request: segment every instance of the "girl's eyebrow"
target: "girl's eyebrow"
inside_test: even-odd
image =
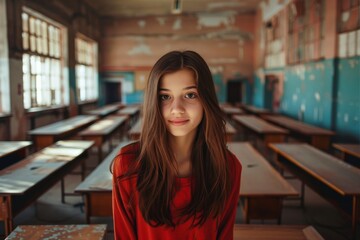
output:
[[[197,88],[194,84],[193,86],[189,86],[182,89],[185,90],[187,90],[195,88],[196,90]],[[159,88],[159,91],[172,91],[169,89],[163,88]]]

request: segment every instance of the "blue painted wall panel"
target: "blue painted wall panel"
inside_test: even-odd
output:
[[[337,84],[338,86],[336,94],[336,108],[337,112],[335,122],[335,128],[336,132],[341,133],[339,141],[349,141],[360,142],[360,57],[355,57],[353,58],[339,59],[337,66],[338,74],[338,80]]]

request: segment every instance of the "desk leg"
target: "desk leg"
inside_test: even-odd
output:
[[[98,147],[98,163],[100,164],[102,161],[102,144],[99,144]]]
[[[2,196],[0,199],[0,220],[2,220],[4,221],[5,229],[5,236],[8,236],[11,232],[13,229],[13,220],[12,211],[11,200],[11,196]]]
[[[359,207],[359,200],[357,196],[355,195],[353,196],[353,200],[352,217],[352,227],[353,239],[356,239],[357,233],[357,222],[359,215],[358,217]]]
[[[61,202],[64,203],[65,203],[65,187],[64,178],[62,178],[61,181]]]

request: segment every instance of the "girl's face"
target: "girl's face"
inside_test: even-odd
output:
[[[197,86],[194,72],[188,69],[183,69],[172,73],[165,74],[160,82],[159,95],[159,99],[162,115],[165,121],[168,132],[175,137],[182,137],[184,136],[195,137],[196,130],[202,119],[203,115],[203,108],[198,95]]]

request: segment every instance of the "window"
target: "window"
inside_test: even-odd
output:
[[[0,35],[5,37],[0,37],[0,116],[5,113],[6,114],[10,113],[10,92],[9,81],[10,83],[9,76],[9,67],[8,50],[8,46],[7,37],[6,11],[5,1],[0,0]]]
[[[266,24],[266,49],[265,56],[266,54],[265,63],[266,68],[281,67],[285,66],[285,60],[284,37],[284,22],[285,16],[284,11],[281,11],[268,22]]]
[[[98,98],[98,93],[97,70],[97,43],[89,39],[82,35],[78,34],[75,45],[76,49],[76,79],[78,99],[79,102],[94,100]]]
[[[324,26],[325,0],[297,0],[290,4],[288,8],[288,20],[289,24],[288,35],[288,58],[287,60],[289,64],[318,60],[324,57],[324,42],[325,30]]]
[[[27,109],[37,107],[46,107],[66,104],[67,100],[68,84],[63,74],[64,66],[64,55],[63,48],[65,36],[65,29],[59,24],[24,7],[22,15],[23,65],[23,94],[24,108]]]
[[[338,48],[339,52],[339,57],[352,57],[357,55],[360,56],[360,0],[342,0],[338,2],[340,9],[340,15],[338,24],[339,28],[339,44]]]

